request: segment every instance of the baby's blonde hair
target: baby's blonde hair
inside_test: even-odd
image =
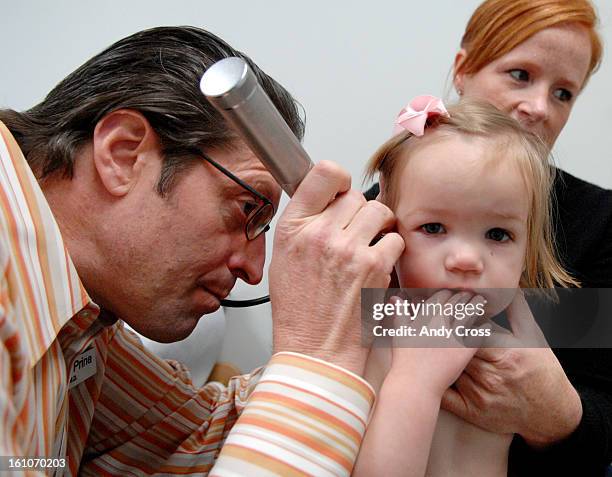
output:
[[[520,124],[488,103],[472,99],[464,99],[448,108],[450,117],[440,116],[428,121],[424,136],[419,138],[407,131],[397,134],[381,146],[369,161],[366,171],[366,179],[371,179],[378,172],[381,178],[381,200],[394,211],[397,205],[399,170],[410,158],[417,148],[428,143],[428,139],[434,132],[480,138],[496,143],[498,150],[506,148],[498,160],[513,159],[518,166],[529,193],[530,205],[527,223],[527,246],[524,271],[518,285],[523,288],[545,288],[579,286],[578,282],[564,269],[557,258],[552,230],[552,218],[551,195],[555,172],[548,148],[538,136],[523,129]]]

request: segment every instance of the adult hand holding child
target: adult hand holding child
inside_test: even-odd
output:
[[[523,294],[520,289],[506,311],[512,333],[496,333],[486,340],[486,346],[479,349],[453,387],[447,390],[442,399],[442,408],[489,431],[502,434],[511,433],[521,435],[531,447],[544,447],[565,438],[575,430],[582,418],[582,407],[579,395],[568,379],[555,355],[547,345],[544,337],[530,310]]]

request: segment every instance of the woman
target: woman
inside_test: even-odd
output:
[[[493,432],[517,434],[510,451],[510,475],[602,475],[606,466],[612,459],[612,354],[606,350],[568,350],[529,349],[480,350],[456,384],[446,395],[441,406],[466,420]],[[575,100],[600,62],[602,51],[601,42],[595,30],[597,17],[589,0],[486,0],[474,13],[469,21],[454,63],[454,85],[458,94],[487,100],[519,121],[529,130],[537,133],[552,147],[568,119]],[[566,268],[586,287],[612,287],[612,193],[559,170],[554,187],[555,198],[555,233],[559,254]],[[377,184],[365,194],[370,200],[377,196],[379,188]]]

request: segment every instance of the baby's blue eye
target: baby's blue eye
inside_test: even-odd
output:
[[[445,231],[443,226],[439,223],[429,223],[421,226],[421,228],[425,233],[430,234],[439,234],[444,232]]]
[[[569,91],[568,90],[563,88],[558,88],[560,89],[555,90],[553,94],[556,98],[563,102],[569,102],[573,99],[573,94]]]
[[[509,233],[505,230],[501,228],[494,228],[487,231],[486,236],[489,239],[499,242],[505,242],[511,239]]]
[[[530,77],[528,72],[526,70],[520,69],[512,69],[514,70],[509,70],[508,72],[515,80],[523,82],[529,81]]]

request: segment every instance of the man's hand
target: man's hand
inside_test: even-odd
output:
[[[292,351],[302,353],[328,361],[361,375],[369,349],[361,346],[360,288],[384,288],[388,286],[392,269],[404,248],[404,243],[398,233],[388,233],[374,245],[370,246],[371,241],[382,231],[390,229],[395,224],[395,217],[387,207],[376,201],[367,202],[361,193],[350,189],[351,180],[349,174],[334,163],[323,161],[315,166],[302,182],[277,224],[270,273],[270,292],[273,317],[274,351]]]
[[[542,347],[542,334],[520,290],[507,310],[507,314],[513,334],[497,335],[495,345],[505,348],[481,348],[456,382],[454,387],[447,390],[443,397],[442,407],[469,422],[495,433],[519,433],[532,447],[541,448],[568,437],[578,427],[582,414],[582,406],[578,394],[569,381],[556,357],[548,347]],[[519,346],[533,346],[523,349]]]

